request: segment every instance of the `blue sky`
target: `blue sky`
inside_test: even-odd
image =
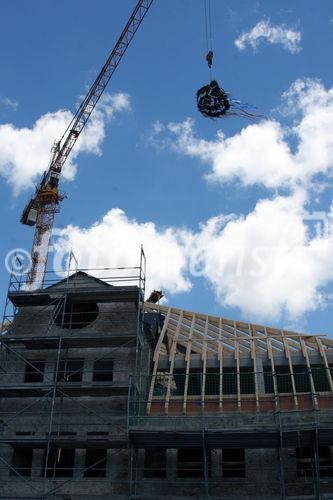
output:
[[[65,171],[62,186],[68,197],[55,221],[59,250],[72,246],[83,267],[95,256],[99,265],[134,265],[142,242],[148,257],[148,288],[164,288],[168,303],[182,308],[312,332],[333,333],[331,324],[333,283],[331,217],[333,158],[333,103],[331,49],[333,42],[333,6],[331,0],[321,0],[315,10],[309,1],[211,1],[214,58],[213,75],[224,88],[238,98],[255,105],[268,119],[254,124],[236,116],[215,121],[203,118],[196,110],[195,92],[211,78],[205,62],[206,42],[203,0],[155,0],[148,14],[107,89],[107,95]],[[61,136],[69,117],[101,68],[136,2],[130,0],[99,0],[93,11],[89,1],[64,2],[13,0],[2,5],[0,107],[0,188],[2,237],[0,243],[2,266],[0,290],[3,301],[8,279],[3,260],[12,248],[30,248],[34,231],[19,223],[20,213],[48,160],[48,153],[53,141]]]

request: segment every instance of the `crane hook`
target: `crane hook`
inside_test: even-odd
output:
[[[207,53],[206,58],[206,60],[209,68],[213,67],[212,66],[213,58],[214,55],[212,50],[211,50]]]

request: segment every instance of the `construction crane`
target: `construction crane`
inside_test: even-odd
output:
[[[27,287],[31,290],[38,289],[43,285],[48,256],[48,252],[55,215],[59,210],[60,203],[64,197],[59,190],[59,185],[62,169],[76,142],[123,56],[154,0],[139,0],[111,53],[96,79],[79,107],[61,139],[52,148],[51,157],[48,169],[44,173],[34,195],[25,207],[20,221],[26,225],[35,226],[35,231],[31,254],[31,265],[27,280]]]

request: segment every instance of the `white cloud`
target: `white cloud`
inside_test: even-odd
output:
[[[195,136],[193,120],[188,119],[181,123],[170,123],[165,126],[160,123],[154,126],[152,140],[157,144],[160,140],[163,147],[167,145],[178,152],[199,159],[208,164],[210,170],[206,177],[210,182],[225,183],[237,180],[245,186],[260,184],[268,188],[287,187],[293,189],[297,186],[308,186],[317,174],[321,173],[332,176],[333,172],[333,87],[327,90],[319,81],[310,79],[296,81],[282,97],[282,109],[295,114],[295,121],[292,127],[282,125],[279,121],[267,120],[248,125],[229,138],[222,131],[218,132],[215,140],[205,140]],[[295,146],[292,151],[289,144],[292,139]]]
[[[333,279],[333,272],[330,262],[330,256],[333,251],[333,235],[311,235],[306,220],[307,215],[303,207],[305,196],[301,191],[288,197],[278,197],[259,201],[253,211],[245,217],[236,217],[225,224],[224,217],[217,217],[208,221],[197,236],[195,249],[192,258],[198,268],[198,273],[210,282],[219,302],[225,306],[241,308],[243,315],[255,321],[282,318],[294,320],[309,312],[325,305],[327,297],[324,291],[325,286]]]
[[[0,96],[0,108],[3,107],[13,109],[11,110],[16,111],[18,107],[18,102],[6,96]]]
[[[312,233],[306,220],[308,215],[304,208],[306,193],[301,189],[288,196],[279,196],[259,201],[253,211],[246,216],[222,215],[209,219],[196,231],[171,227],[160,229],[152,222],[140,223],[133,219],[129,219],[121,209],[113,209],[88,229],[70,226],[58,232],[59,237],[56,243],[56,260],[72,248],[79,261],[79,266],[84,268],[123,267],[138,265],[140,244],[143,244],[147,257],[147,293],[154,289],[161,289],[169,293],[190,292],[193,278],[201,277],[210,284],[218,303],[224,306],[239,308],[245,318],[255,321],[277,320],[292,321],[301,321],[303,315],[310,311],[325,306],[328,299],[325,288],[333,278],[331,259],[333,248],[333,233]],[[323,220],[310,220],[314,227]],[[54,263],[55,268],[60,268],[59,263]]]
[[[250,31],[244,32],[234,41],[239,50],[244,50],[248,44],[255,50],[261,42],[266,41],[272,44],[280,44],[291,53],[294,54],[300,51],[301,33],[284,25],[272,25],[269,19],[266,19],[258,22]]]
[[[121,209],[112,209],[99,221],[89,228],[84,229],[74,226],[69,226],[65,229],[60,231],[55,247],[57,252],[55,255],[56,259],[72,247],[80,267],[85,268],[112,267],[128,267],[138,265],[140,248],[142,243],[147,257],[147,288],[150,292],[153,288],[167,290],[174,293],[187,291],[191,290],[191,282],[186,275],[188,248],[192,237],[190,231],[173,228],[158,229],[153,222],[140,223],[133,219],[129,219]],[[55,268],[59,270],[59,264],[55,264]]]
[[[40,117],[31,128],[18,128],[11,124],[0,125],[0,174],[13,187],[15,194],[32,187],[35,182],[39,180],[39,176],[47,169],[50,157],[50,150],[55,140],[59,140],[72,118],[71,112],[66,110],[61,110],[46,114]],[[73,179],[76,172],[76,157],[83,152],[101,155],[101,144],[105,136],[105,127],[107,122],[115,113],[130,108],[128,95],[120,93],[115,95],[104,95],[91,117],[86,127],[79,138],[63,170],[63,178],[67,180]]]
[[[262,184],[269,188],[274,188],[286,184],[299,177],[299,170],[293,161],[288,143],[284,141],[285,132],[279,123],[268,120],[258,124],[249,125],[233,136],[228,139],[222,131],[217,132],[216,140],[208,141],[196,138],[194,134],[194,122],[189,119],[180,124],[168,124],[167,129],[175,135],[176,139],[172,146],[179,151],[193,157],[197,157],[209,164],[211,171],[207,175],[207,179],[213,182],[225,183],[238,179],[244,185]]]
[[[181,123],[157,124],[153,127],[152,141],[186,155],[199,159],[209,166],[207,177],[210,182],[226,183],[241,182],[243,186],[261,185],[270,188],[289,188],[288,195],[259,200],[254,210],[245,216],[222,214],[207,221],[191,237],[191,246],[186,249],[188,262],[188,276],[200,276],[209,282],[218,302],[224,306],[240,308],[244,316],[255,321],[282,318],[288,322],[301,321],[304,314],[326,305],[329,299],[326,287],[333,279],[330,262],[333,249],[333,231],[326,235],[314,234],[309,230],[309,226],[323,225],[325,214],[319,214],[319,220],[305,221],[309,217],[305,209],[311,200],[313,187],[317,190],[333,175],[333,88],[327,89],[317,80],[306,79],[296,81],[282,97],[283,111],[294,119],[292,126],[287,126],[277,121],[267,120],[246,126],[239,132],[228,138],[221,130],[213,141],[195,136],[193,120],[188,119]],[[317,174],[322,174],[319,182]]]

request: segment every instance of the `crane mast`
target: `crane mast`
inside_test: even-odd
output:
[[[59,210],[60,203],[64,197],[59,190],[59,182],[62,169],[77,140],[122,58],[151,5],[154,0],[139,0],[111,53],[78,109],[60,141],[56,143],[52,149],[51,159],[48,169],[43,175],[34,195],[25,207],[20,221],[26,225],[35,226],[35,231],[31,254],[31,267],[28,275],[27,286],[31,290],[40,288],[43,284],[48,256],[48,252],[55,215]]]

